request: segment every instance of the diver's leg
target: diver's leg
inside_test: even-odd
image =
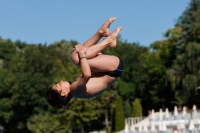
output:
[[[109,28],[111,23],[115,20],[117,19],[114,17],[112,17],[110,18],[105,22],[103,24],[99,29],[92,37],[82,44],[86,49],[91,46],[95,44],[97,44],[97,43],[101,38],[102,37],[106,37],[110,35],[110,32]]]
[[[104,40],[96,45],[94,45],[88,48],[86,54],[87,59],[90,67],[92,71],[101,72],[112,71],[116,69],[119,63],[119,61],[118,57],[110,55],[103,55],[105,54],[97,55],[97,54],[107,47],[115,47],[116,45],[116,39],[119,33],[122,28],[123,27],[119,27],[114,31]],[[79,58],[77,63],[76,61],[76,65],[79,66]]]
[[[100,37],[106,37],[110,35],[110,32],[109,27],[112,22],[116,20],[116,18],[114,17],[109,18],[106,22],[103,23],[103,24],[99,29],[92,37],[82,44],[86,49],[95,44],[102,38]],[[71,56],[72,60],[75,65],[78,65],[79,60],[78,57],[78,53],[77,55],[76,51],[73,51]]]
[[[87,59],[91,59],[97,56],[99,52],[103,51],[106,47],[115,47],[116,45],[116,43],[117,37],[119,33],[122,28],[121,26],[119,27],[112,32],[108,37],[96,45],[90,46],[87,50],[86,55]]]

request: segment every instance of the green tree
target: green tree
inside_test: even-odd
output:
[[[132,113],[132,117],[142,117],[143,116],[142,111],[142,106],[139,98],[135,98],[135,99],[132,104],[133,106]]]
[[[33,133],[62,133],[66,131],[67,129],[67,128],[66,124],[60,122],[63,122],[58,118],[58,114],[52,113],[54,114],[47,114],[49,113],[41,114],[43,113],[35,115],[28,119],[27,125],[29,130]],[[50,125],[52,126],[49,126]]]
[[[64,123],[68,124],[70,128],[70,130],[81,131],[82,133],[85,132],[85,127],[89,125],[93,121],[98,120],[98,119],[102,113],[101,106],[99,102],[94,99],[73,99],[66,108],[63,108],[60,113],[62,114],[62,117],[60,118],[64,118],[67,120]],[[66,123],[69,122],[71,123]]]
[[[58,110],[49,109],[49,106],[46,101],[44,96],[44,92],[47,87],[61,79],[65,77],[62,75],[67,75],[67,79],[73,79],[74,73],[78,70],[74,66],[70,67],[70,52],[66,52],[71,50],[72,44],[66,41],[62,41],[57,44],[48,46],[44,45],[29,45],[19,42],[21,41],[14,42],[4,40],[0,42],[0,47],[4,48],[0,50],[1,58],[3,61],[3,67],[0,68],[0,77],[1,81],[0,86],[0,105],[1,109],[0,114],[0,122],[5,128],[7,132],[30,132],[28,131],[38,132],[32,130],[35,129],[33,124],[27,124],[28,119],[34,123],[34,120],[39,119],[36,117],[41,116],[42,121],[42,115],[39,114],[46,112],[53,113],[58,116],[56,117],[49,118],[44,115],[44,119],[41,123],[45,121],[52,121],[54,118],[54,121],[62,121],[62,116]],[[55,131],[51,125],[51,122],[48,128]],[[69,68],[68,71],[64,71],[65,67]],[[58,127],[62,125],[62,123],[58,123]],[[55,75],[60,72],[58,71],[61,70],[60,75]],[[4,47],[4,45],[10,46],[8,47]]]
[[[110,132],[111,128],[110,130],[110,116],[112,109],[112,108],[115,104],[116,98],[116,89],[115,91],[113,86],[112,85],[110,89],[105,92],[104,92],[99,96],[95,98],[100,104],[101,107],[100,107],[102,111],[102,114],[104,114],[103,117],[105,121],[103,122],[108,132]]]
[[[113,111],[112,130],[113,131],[117,132],[123,130],[125,126],[125,117],[123,108],[123,104],[122,100],[120,96],[117,96],[116,99],[116,103],[115,107]]]
[[[143,72],[141,72],[142,77],[138,85],[136,96],[142,100],[143,110],[143,114],[147,116],[147,111],[153,108],[155,109],[159,109],[161,107],[168,107],[173,106],[171,102],[175,100],[175,94],[174,96],[175,91],[171,86],[169,78],[168,71],[172,69],[171,68],[173,62],[176,57],[176,42],[180,39],[181,29],[181,28],[182,27],[178,26],[173,29],[168,29],[164,35],[167,38],[164,40],[156,41],[150,45],[150,49],[151,50],[146,53],[141,54],[139,58],[142,65]]]
[[[174,103],[180,105],[191,103],[195,104],[198,100],[199,95],[198,94],[195,87],[199,86],[198,82],[200,81],[199,70],[200,66],[199,65],[199,61],[200,55],[199,57],[200,43],[200,26],[199,22],[200,18],[199,14],[200,12],[200,1],[198,0],[191,0],[188,7],[187,8],[180,17],[178,23],[177,21],[177,26],[181,26],[181,34],[179,34],[180,39],[176,41],[177,46],[176,53],[176,58],[173,62],[173,64],[171,68],[167,73],[170,78],[169,79],[172,85],[173,89],[175,89],[175,99]]]

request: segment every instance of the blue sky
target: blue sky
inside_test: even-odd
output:
[[[63,39],[68,40],[75,40],[82,43],[92,36],[105,20],[106,21],[109,17],[114,16],[118,19],[111,25],[110,29],[112,31],[119,26],[123,26],[123,30],[120,32],[122,40],[132,43],[133,41],[143,46],[148,46],[155,41],[163,39],[163,34],[168,28],[173,28],[176,21],[189,4],[190,0],[123,0],[125,1],[119,0],[56,0],[3,0],[0,3],[0,37],[4,39],[10,39],[13,41],[19,40],[23,42],[38,44],[38,43],[45,44],[50,44]]]

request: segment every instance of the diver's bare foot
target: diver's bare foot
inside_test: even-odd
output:
[[[110,35],[110,31],[109,28],[111,23],[116,20],[116,17],[112,17],[110,18],[102,25],[98,31],[98,33],[99,33],[101,37],[106,37]]]
[[[117,37],[122,28],[122,26],[119,27],[113,31],[110,35],[111,36],[106,37],[110,39],[111,43],[109,43],[109,47],[114,48],[112,47],[116,47],[117,42],[116,44],[117,38]]]
[[[113,48],[116,47],[117,43],[117,38],[115,38],[109,45],[109,47]]]

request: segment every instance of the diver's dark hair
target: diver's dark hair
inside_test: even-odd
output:
[[[58,108],[63,108],[61,107],[66,106],[71,99],[72,97],[71,93],[69,93],[67,97],[62,96],[56,91],[51,88],[53,87],[49,87],[46,91],[45,94],[46,92],[46,98],[48,103],[52,106]]]

